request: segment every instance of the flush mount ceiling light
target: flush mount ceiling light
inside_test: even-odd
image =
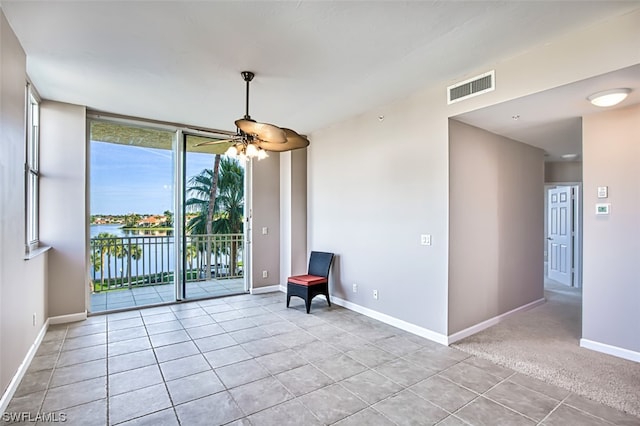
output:
[[[618,89],[613,89],[595,93],[587,97],[587,98],[593,105],[601,107],[608,107],[616,105],[624,100],[632,90],[628,88],[620,88]]]
[[[566,154],[562,155],[562,158],[565,159],[574,159],[578,157],[578,154],[572,153],[568,154]]]
[[[225,140],[218,140],[199,144],[195,146],[227,143],[232,142],[233,144],[224,154],[231,157],[237,157],[245,161],[249,159],[256,158],[260,160],[267,157],[267,151],[278,152],[283,152],[306,147],[309,145],[308,139],[292,130],[285,128],[281,128],[271,124],[258,122],[252,119],[249,114],[249,83],[254,78],[255,74],[249,71],[243,71],[241,74],[246,84],[246,111],[244,117],[235,121],[237,132],[233,138]]]

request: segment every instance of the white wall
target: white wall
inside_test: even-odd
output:
[[[86,193],[87,172],[86,163],[87,156],[86,141],[86,112],[84,107],[56,102],[46,101],[41,103],[41,172],[41,241],[53,247],[50,253],[48,273],[49,279],[49,316],[56,316],[81,313],[86,312],[86,295],[88,291],[88,250],[87,223],[89,218]]]
[[[425,93],[407,100],[386,106],[314,133],[309,150],[309,249],[336,253],[331,291],[334,296],[443,335],[447,332],[447,291],[448,151],[446,110],[442,107],[443,90]],[[420,234],[431,234],[433,246],[420,246]],[[374,289],[379,291],[379,300],[374,300],[371,293]],[[358,293],[351,292],[353,283],[358,284]],[[377,120],[382,113],[384,121]]]
[[[543,242],[543,181],[544,159],[542,150],[491,133],[451,119],[450,124],[450,180],[449,302],[449,336],[467,328],[543,298],[543,254],[540,248]]]
[[[23,170],[25,159],[25,104],[26,62],[25,54],[0,9],[0,396],[4,393],[43,326],[47,316],[46,297],[47,275],[47,253],[41,254],[29,260],[24,260],[25,246],[25,219],[24,174]],[[36,323],[32,324],[32,314],[36,314]]]
[[[278,153],[273,153],[266,159],[254,162],[252,168],[252,207],[251,252],[252,284],[254,289],[279,284],[280,276],[280,185],[279,181],[280,171],[280,161]],[[262,227],[268,228],[268,234],[262,235]],[[262,273],[265,269],[268,273],[268,277],[264,279]]]
[[[636,360],[640,360],[640,133],[640,104],[632,107],[598,113],[583,118],[584,213],[583,218],[584,229],[583,325],[583,339],[635,352]],[[598,216],[594,215],[595,203],[611,203],[610,216]],[[610,196],[606,199],[597,199],[598,186],[608,186]]]
[[[545,162],[545,183],[575,183],[582,182],[582,161],[569,161],[567,162]]]

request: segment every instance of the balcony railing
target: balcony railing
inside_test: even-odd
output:
[[[170,283],[174,283],[175,267],[175,238],[171,236],[126,236],[124,237],[92,238],[90,242],[91,282],[93,292],[98,292],[126,288],[130,288]],[[243,234],[204,234],[186,236],[184,250],[184,269],[187,282],[200,281],[215,279],[238,278],[243,276]]]

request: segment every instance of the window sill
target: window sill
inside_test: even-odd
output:
[[[53,247],[49,246],[41,246],[25,254],[25,255],[23,259],[26,261],[37,257],[43,254],[48,251]]]

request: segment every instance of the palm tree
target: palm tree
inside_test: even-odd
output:
[[[194,268],[193,269],[193,264],[194,260],[196,260],[198,256],[199,250],[197,245],[192,243],[190,243],[186,246],[185,250],[185,254],[186,260],[187,261],[189,265],[188,269],[188,273],[192,273]]]
[[[111,272],[110,263],[111,255],[115,253],[116,247],[114,240],[117,236],[110,233],[102,232],[93,238],[94,254],[90,257],[95,271],[99,271],[106,266],[107,273],[109,282],[111,279]],[[104,269],[101,275],[101,287],[104,287]],[[105,255],[107,257],[107,261],[105,264]]]
[[[221,158],[221,154],[215,154],[213,170],[206,169],[198,175],[193,177],[188,181],[190,186],[187,191],[194,196],[187,200],[185,204],[187,208],[199,212],[200,222],[196,233],[203,234],[201,227],[204,226],[204,233],[208,236],[212,234],[212,225],[216,198],[218,190],[218,181]],[[206,240],[206,269],[207,279],[211,278],[211,241],[209,236]],[[191,229],[190,223],[188,226]]]
[[[243,230],[244,196],[244,170],[236,159],[225,158],[221,166],[220,181],[219,183],[220,191],[217,198],[217,209],[219,212],[213,222],[213,227],[216,233],[227,234],[241,234]],[[237,267],[238,240],[232,238],[230,246],[230,275],[235,275]]]
[[[131,287],[131,279],[132,275],[131,266],[132,260],[137,260],[142,256],[143,252],[141,246],[136,244],[132,245],[130,238],[128,244],[120,244],[115,247],[114,254],[117,258],[122,259],[126,258],[127,262],[126,270],[127,272],[128,284],[129,290]],[[123,273],[121,273],[121,278],[123,282],[124,280]]]
[[[210,235],[214,233],[214,226],[216,233],[238,233],[242,232],[242,209],[244,201],[244,169],[236,159],[224,157],[217,162],[218,170],[214,165],[214,169],[205,169],[199,174],[189,179],[187,193],[190,197],[185,202],[188,211],[199,213],[187,223],[187,228],[191,234],[203,234]],[[207,278],[210,279],[211,269],[211,256],[213,252],[211,245],[211,240],[208,236],[205,250]],[[237,260],[233,259],[234,266]],[[232,248],[236,247],[235,243]]]
[[[94,250],[93,250],[90,256],[90,262],[93,267],[95,273],[101,271],[102,267],[102,261],[101,257],[102,257],[101,253]],[[95,285],[94,280],[90,280],[90,291],[93,293],[95,289]]]

